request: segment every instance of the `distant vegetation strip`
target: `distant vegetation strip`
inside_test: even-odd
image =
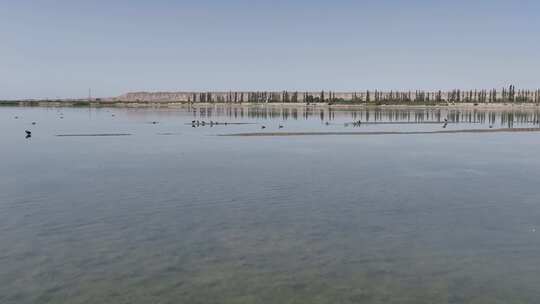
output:
[[[246,133],[226,134],[222,134],[218,136],[233,136],[256,137],[285,136],[313,136],[336,135],[409,135],[432,134],[447,134],[470,133],[489,133],[512,132],[540,132],[540,128],[500,128],[496,129],[472,129],[450,130],[426,131],[394,131],[352,132],[265,132]]]
[[[203,103],[254,104],[269,103],[312,104],[322,103],[330,105],[426,105],[442,105],[464,103],[476,104],[505,103],[529,103],[540,104],[540,89],[518,89],[513,85],[500,89],[473,89],[433,90],[429,91],[423,90],[370,90],[342,92],[321,90],[315,91],[225,91],[188,92],[184,91],[172,92],[131,92],[115,97],[98,98],[34,99],[8,100],[0,101],[0,105],[28,105],[33,106],[50,105],[89,106],[108,106],[128,104],[166,104],[185,103],[192,104]]]
[[[540,89],[529,90],[525,89],[517,89],[511,84],[509,87],[500,89],[479,89],[465,90],[457,89],[446,91],[439,90],[435,91],[412,90],[406,91],[397,91],[371,90],[346,92],[324,91],[326,90],[308,92],[304,91],[239,91],[217,92],[132,92],[110,99],[119,102],[142,102],[146,103],[175,102],[202,103],[305,103],[352,104],[373,104],[377,105],[388,104],[411,104],[434,105],[445,103],[540,103]]]

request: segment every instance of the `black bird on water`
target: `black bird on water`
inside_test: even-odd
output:
[[[446,117],[444,120],[444,125],[441,127],[446,128],[448,124],[448,120]]]
[[[282,129],[283,127],[283,125],[279,125],[279,129]]]
[[[265,129],[266,127],[267,126],[262,126],[261,129]]]
[[[31,131],[27,130],[25,130],[26,135],[25,139],[26,137],[27,139],[31,137]]]
[[[36,122],[32,122],[32,125],[36,125]]]

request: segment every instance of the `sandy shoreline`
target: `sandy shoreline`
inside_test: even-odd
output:
[[[363,132],[271,132],[263,133],[259,132],[249,133],[223,134],[217,136],[245,137],[266,137],[289,136],[317,136],[340,135],[411,135],[434,134],[448,134],[471,133],[490,133],[513,132],[540,132],[540,128],[500,128],[496,129],[473,129],[451,130],[427,131],[385,131]]]

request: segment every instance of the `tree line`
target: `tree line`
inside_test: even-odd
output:
[[[349,103],[353,104],[366,103],[402,103],[406,104],[411,103],[441,103],[445,102],[450,103],[540,103],[540,89],[534,90],[517,90],[513,84],[508,87],[501,90],[491,89],[462,90],[458,89],[444,92],[440,90],[436,91],[424,91],[420,90],[410,91],[392,91],[368,90],[361,92],[357,92],[337,93],[333,91],[307,92],[300,92],[296,91],[290,92],[285,90],[280,92],[259,91],[253,92],[236,92],[230,91],[225,93],[207,92],[192,93],[188,98],[187,102],[222,103],[296,103],[300,102],[305,103],[318,103],[322,102],[331,104],[338,103]]]

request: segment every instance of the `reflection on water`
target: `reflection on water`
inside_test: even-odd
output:
[[[538,188],[540,182],[539,133],[454,134],[413,136],[256,138],[210,136],[221,133],[259,131],[262,124],[275,131],[281,123],[285,130],[343,129],[346,122],[438,122],[420,128],[440,128],[445,118],[462,128],[515,123],[536,125],[537,112],[413,109],[330,110],[326,108],[216,107],[162,109],[86,108],[0,108],[0,235],[0,303],[416,303],[538,303],[540,299],[540,211]],[[408,125],[365,124],[365,129],[416,128]],[[193,119],[231,123],[192,128]],[[112,134],[129,133],[133,136],[54,136],[58,134]],[[32,132],[32,138],[24,139],[26,129]]]
[[[450,123],[485,124],[511,128],[515,125],[522,124],[540,125],[540,110],[536,109],[530,110],[472,109],[412,108],[358,108],[354,109],[326,107],[293,107],[287,106],[283,107],[269,106],[233,106],[213,105],[211,106],[194,106],[188,108],[195,118],[202,119],[210,119],[214,117],[226,117],[236,119],[277,119],[281,120],[318,119],[322,121],[332,121],[338,119],[349,119],[354,122],[377,123],[391,122],[398,123],[444,123],[445,119]]]

